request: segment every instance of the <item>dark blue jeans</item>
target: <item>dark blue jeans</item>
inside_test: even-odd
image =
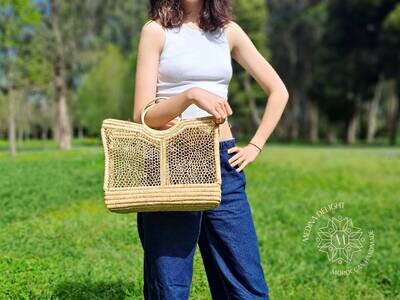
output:
[[[198,244],[204,264],[209,285],[213,299],[221,300],[232,299],[269,299],[269,292],[262,268],[256,233],[245,189],[246,183],[246,177],[244,171],[239,172],[229,164],[228,159],[235,154],[226,151],[237,144],[234,138],[220,141],[220,150],[222,185],[222,199],[220,204],[217,208],[204,211],[178,212],[143,212],[137,213],[138,232],[144,251],[144,282],[143,291],[145,299],[160,299],[177,300],[188,299],[192,280],[193,268],[193,260],[197,244]]]

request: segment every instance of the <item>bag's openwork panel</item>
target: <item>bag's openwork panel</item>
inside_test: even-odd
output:
[[[203,126],[204,127],[194,127],[186,128],[178,134],[168,140],[166,148],[167,164],[167,170],[166,175],[168,173],[167,184],[198,184],[215,183],[217,180],[216,176],[215,153],[214,132],[212,128]]]
[[[106,134],[109,152],[109,188],[119,188],[146,186],[158,186],[161,184],[160,171],[160,143],[155,140],[153,141],[146,136],[138,132],[119,130],[110,130],[106,129]]]

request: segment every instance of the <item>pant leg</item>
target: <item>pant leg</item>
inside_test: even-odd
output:
[[[144,261],[143,265],[144,277],[143,294],[145,299],[157,299],[180,300],[189,299],[193,270],[193,260],[200,232],[202,211],[195,211],[193,212],[143,212],[137,213],[137,221],[138,231],[141,243],[144,250]]]
[[[269,292],[262,268],[256,233],[245,189],[246,181],[244,171],[237,172],[235,168],[229,165],[228,159],[234,155],[226,153],[227,149],[235,145],[235,139],[222,143],[221,149],[222,200],[220,206],[212,210],[204,211],[201,226],[201,231],[199,239],[199,248],[203,259],[212,296],[214,300],[236,299],[269,299]]]

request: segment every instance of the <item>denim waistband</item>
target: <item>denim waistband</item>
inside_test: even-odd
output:
[[[232,137],[234,138],[230,138],[228,139],[222,140],[219,142],[219,146],[220,150],[222,150],[230,148],[236,145],[236,138]]]

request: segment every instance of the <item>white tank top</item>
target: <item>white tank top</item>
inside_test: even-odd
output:
[[[228,101],[228,88],[232,75],[232,68],[230,50],[228,42],[222,27],[213,32],[202,31],[204,30],[184,24],[182,26],[173,28],[164,28],[166,34],[164,46],[160,56],[157,83],[157,96],[165,96],[169,97],[193,87],[200,87],[218,95]],[[181,115],[181,119],[188,119],[197,117],[210,116],[211,114],[192,103]]]

